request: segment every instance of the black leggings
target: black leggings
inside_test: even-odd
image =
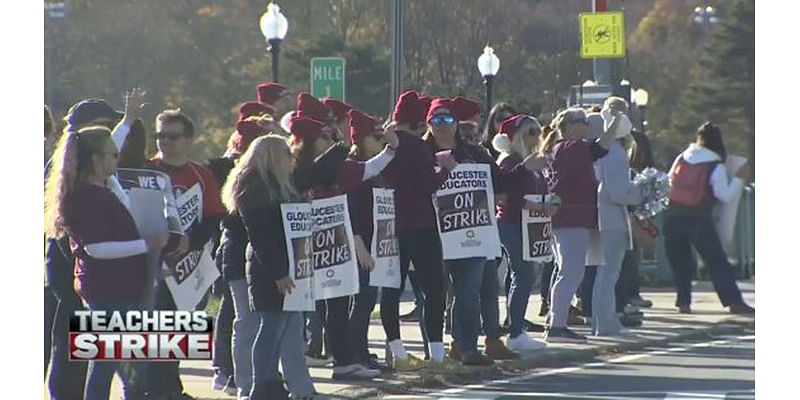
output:
[[[351,348],[350,342],[353,332],[350,332],[349,313],[351,296],[344,296],[325,300],[327,311],[325,318],[325,329],[329,334],[327,335],[330,353],[332,354],[335,362],[335,366],[346,366],[355,363],[355,355]]]
[[[425,294],[425,302],[422,318],[425,322],[425,327],[430,342],[437,343],[443,342],[443,315],[445,306],[443,260],[440,238],[436,227],[404,230],[398,233],[400,249],[401,271],[401,287],[397,289],[383,288],[381,299],[381,318],[388,342],[400,339],[399,316],[399,301],[404,288],[410,262],[413,262],[417,278]]]

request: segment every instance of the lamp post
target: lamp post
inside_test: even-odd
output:
[[[487,45],[484,49],[483,53],[479,56],[477,63],[480,72],[484,79],[485,89],[487,116],[490,111],[492,106],[492,88],[493,80],[500,68],[500,60],[494,53],[493,48]]]
[[[284,15],[280,12],[280,7],[272,2],[268,4],[267,9],[260,19],[260,29],[262,33],[269,45],[268,50],[270,51],[272,59],[272,80],[278,83],[278,62],[280,49],[280,45],[287,33],[288,29],[288,22]]]
[[[644,135],[645,129],[647,124],[645,116],[645,110],[649,100],[649,94],[645,89],[639,88],[633,92],[634,101],[639,109],[641,117],[641,131]]]
[[[709,28],[713,25],[720,21],[716,16],[716,9],[710,5],[705,7],[695,7],[693,15],[693,22],[706,28]]]

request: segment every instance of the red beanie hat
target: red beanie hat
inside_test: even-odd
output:
[[[392,120],[399,123],[412,123],[420,120],[418,116],[420,107],[419,104],[419,98],[418,93],[414,90],[409,90],[402,93],[399,97],[392,116]]]
[[[352,143],[356,143],[358,138],[360,138],[383,129],[379,120],[363,113],[355,109],[349,111],[350,124],[349,122],[350,130],[350,138]]]
[[[287,87],[277,82],[267,82],[257,85],[257,90],[258,102],[272,105],[282,98],[290,94]]]
[[[237,130],[234,139],[234,147],[237,153],[242,154],[246,151],[250,144],[258,137],[266,134],[269,132],[261,126],[255,121],[241,121],[237,123]]]
[[[438,97],[433,99],[427,111],[427,115],[425,121],[429,121],[434,115],[438,114],[442,114],[444,112],[434,113],[437,109],[445,109],[448,114],[452,115],[458,119],[453,110],[454,109],[452,100],[449,98]]]
[[[467,120],[475,121],[480,113],[480,104],[471,99],[464,97],[458,96],[453,99],[453,112],[457,119],[461,121],[469,121]]]
[[[329,110],[333,115],[336,120],[339,120],[348,117],[348,112],[354,108],[353,106],[339,100],[331,98],[326,98],[321,101]]]
[[[289,125],[290,133],[294,136],[305,141],[314,139],[321,135],[325,127],[324,123],[308,118],[295,115],[290,120]]]
[[[326,123],[332,120],[332,113],[324,104],[307,92],[302,92],[298,94],[297,101],[297,108],[299,117],[312,119],[321,122]]]
[[[267,104],[256,102],[246,102],[241,105],[239,109],[239,115],[237,121],[242,121],[250,117],[255,116],[260,116],[266,114],[268,114],[273,117],[276,112],[275,108]]]

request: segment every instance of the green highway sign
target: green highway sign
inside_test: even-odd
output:
[[[316,57],[311,59],[311,94],[315,97],[320,98],[329,97],[345,101],[345,59],[338,57]]]

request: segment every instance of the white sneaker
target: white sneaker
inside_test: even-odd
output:
[[[517,352],[529,351],[533,351],[542,349],[546,347],[546,342],[539,341],[532,338],[525,333],[521,333],[521,334],[514,338],[509,338],[507,341],[507,347],[511,350]]]

